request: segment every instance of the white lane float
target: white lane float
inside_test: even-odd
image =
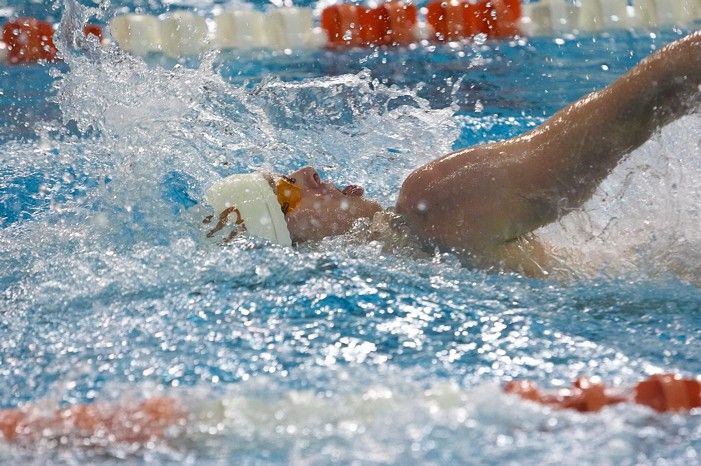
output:
[[[605,1],[595,0],[591,0],[598,2],[600,6],[600,24],[603,30],[622,29],[632,27],[632,19],[629,12],[627,0],[609,0]]]
[[[326,36],[313,25],[313,11],[308,8],[286,7],[273,9],[265,13],[252,9],[243,9],[223,11],[215,15],[209,23],[205,18],[187,11],[179,11],[165,14],[158,17],[146,15],[124,15],[113,18],[110,22],[110,29],[115,40],[123,49],[138,55],[145,55],[151,52],[161,52],[170,57],[177,57],[197,55],[208,49],[211,45],[221,49],[246,49],[253,48],[294,49],[314,47],[323,47],[326,43]]]
[[[165,14],[160,19],[160,33],[162,49],[165,55],[175,58],[183,56],[191,56],[200,54],[208,48],[209,44],[209,34],[207,25],[204,17],[196,15],[188,11],[176,11],[176,12]]]
[[[634,0],[630,6],[628,0],[581,0],[574,2],[567,0],[542,0],[522,5],[523,13],[521,28],[526,35],[548,35],[553,33],[582,32],[587,33],[630,28],[652,28],[676,24],[683,25],[690,24],[701,17],[701,0]]]
[[[691,23],[701,15],[701,3],[696,0],[655,0],[657,11],[657,20],[659,25],[684,24]]]
[[[554,28],[551,14],[552,10],[551,6],[542,1],[537,3],[531,3],[522,5],[522,10],[523,14],[520,20],[520,28],[526,36],[534,36],[547,35],[551,34],[553,30],[559,30]],[[571,20],[569,19],[569,15],[557,15],[557,22],[563,21],[567,24],[571,24]]]
[[[252,10],[241,10],[225,11],[215,17],[214,20],[216,26],[215,39],[215,43],[219,48],[226,49],[231,49],[238,48],[242,49],[255,48],[263,48],[268,47],[269,43],[268,36],[266,32],[266,19],[264,13],[258,11]]]
[[[290,7],[288,8],[280,8],[273,10],[266,16],[267,20],[266,28],[268,35],[271,47],[281,49],[292,49],[319,48],[326,45],[326,37],[319,28],[314,28],[313,21],[313,11],[308,8],[302,8]]]
[[[181,10],[158,16],[139,14],[127,14],[114,17],[109,23],[110,36],[123,50],[142,56],[156,52],[175,58],[200,54],[209,48],[232,49],[270,48],[279,50],[313,48],[363,47],[383,45],[402,45],[426,39],[435,41],[464,39],[483,32],[490,37],[511,37],[515,34],[532,36],[583,32],[587,33],[628,28],[653,28],[676,24],[687,25],[701,19],[701,0],[543,0],[523,4],[516,0],[433,0],[421,11],[413,3],[400,0],[389,0],[382,3],[367,6],[347,3],[333,3],[322,10],[317,20],[312,9],[295,7],[273,8],[263,12],[250,8],[218,11],[211,20],[189,11]],[[21,63],[53,59],[56,51],[52,43],[53,25],[31,18],[16,18],[3,25],[3,40],[0,44],[0,62]],[[91,25],[91,32],[102,40],[102,32],[99,26]],[[17,39],[26,37],[25,43]]]
[[[547,3],[544,2],[541,7],[544,11],[539,14],[548,14],[553,33],[554,32],[561,33],[571,32],[579,27],[580,12],[585,8],[583,4],[581,8],[572,3],[565,0],[554,0]]]
[[[8,57],[8,53],[7,46],[5,43],[0,41],[0,62],[6,62]]]
[[[632,22],[635,27],[650,28],[654,28],[658,26],[657,15],[657,7],[656,0],[636,0],[632,7]]]
[[[158,52],[162,50],[162,39],[160,27],[160,21],[156,17],[149,15],[128,14],[114,17],[109,23],[110,32],[112,37],[121,48],[136,55],[144,56],[152,52]]]

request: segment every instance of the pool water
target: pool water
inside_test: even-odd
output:
[[[623,161],[582,209],[537,232],[545,240],[576,258],[568,280],[540,280],[464,267],[452,254],[436,254],[427,260],[383,252],[380,244],[359,242],[352,236],[330,238],[318,244],[286,248],[241,238],[226,246],[208,243],[191,208],[217,177],[261,167],[286,173],[308,163],[339,183],[360,183],[387,208],[393,205],[402,180],[413,168],[453,149],[514,136],[535,127],[562,106],[611,82],[653,50],[683,35],[686,30],[670,29],[653,33],[624,33],[343,52],[221,52],[178,63],[154,55],[143,60],[87,43],[80,52],[61,45],[66,63],[0,68],[0,313],[0,406],[33,403],[46,410],[81,402],[123,401],[165,392],[193,406],[223,401],[227,408],[219,422],[194,423],[171,440],[135,447],[110,443],[88,449],[47,438],[30,448],[0,444],[1,462],[65,463],[316,464],[695,464],[701,447],[701,414],[659,415],[638,406],[621,405],[590,415],[551,410],[504,396],[498,386],[514,378],[529,378],[552,387],[564,386],[580,374],[597,375],[614,385],[627,385],[659,370],[701,374],[700,212],[701,200],[701,119],[697,112],[670,125]],[[71,2],[50,13],[63,18],[64,32],[91,14],[103,21],[124,4],[116,1],[97,11]]]

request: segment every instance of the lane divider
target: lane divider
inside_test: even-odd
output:
[[[208,48],[208,29],[204,17],[196,15],[188,11],[178,11],[166,15],[162,18],[160,26],[162,50],[167,56],[176,58],[182,56],[188,56],[197,55],[204,51]]]
[[[378,4],[335,3],[323,8],[319,15],[319,27],[315,27],[314,12],[311,8],[287,7],[260,12],[251,8],[221,11],[209,19],[189,11],[181,10],[158,16],[131,14],[116,16],[109,21],[110,36],[122,49],[137,55],[161,53],[174,58],[199,54],[212,47],[228,49],[270,48],[275,49],[334,48],[405,45],[424,40],[439,42],[461,40],[481,34],[491,38],[505,38],[517,35],[544,35],[582,32],[586,33],[625,28],[652,28],[674,24],[689,24],[701,18],[701,0],[580,0],[543,0],[527,3],[516,0],[430,0],[426,7],[420,9],[410,1],[389,0]],[[32,18],[17,18],[4,23],[0,45],[0,61],[14,64],[55,60],[56,48],[53,42],[54,25]],[[88,24],[83,32],[107,41],[100,26]]]
[[[3,27],[2,39],[6,46],[6,59],[8,63],[14,64],[35,62],[39,60],[44,60],[51,61],[55,59],[57,50],[53,42],[53,25],[47,22],[31,18],[22,17],[12,20],[6,23]]]
[[[428,3],[426,17],[432,31],[431,39],[439,41],[448,41],[457,40],[474,36],[478,34],[485,34],[489,37],[501,38],[514,36],[520,33],[519,26],[521,15],[521,0],[454,0],[442,1],[438,0]]]
[[[225,11],[214,17],[215,27],[215,45],[222,49],[230,49],[239,48],[244,49],[260,47],[267,47],[269,43],[266,32],[265,15],[261,12],[253,10],[235,10],[231,11]]]
[[[155,52],[160,51],[162,47],[161,32],[161,23],[156,17],[148,15],[141,15],[132,14],[114,17],[109,23],[109,29],[112,37],[122,49],[140,55],[145,55],[151,52]]]
[[[406,45],[417,41],[421,36],[418,21],[418,10],[414,4],[392,1],[380,5],[367,7],[353,4],[337,4],[329,6],[322,11],[320,20],[321,28],[325,31],[329,47],[343,47],[389,45]]]
[[[52,61],[56,59],[57,50],[53,41],[54,27],[51,23],[28,17],[21,17],[9,21],[2,26],[2,41],[0,41],[0,61],[12,64],[32,63],[43,60]],[[100,43],[104,40],[102,28],[98,25],[89,24],[84,27],[83,32],[86,36],[94,35]]]
[[[568,0],[542,0],[522,5],[523,15],[520,26],[524,34],[533,36],[557,33],[588,33],[627,28],[655,28],[677,24],[681,25],[690,24],[701,18],[701,0],[633,0],[629,6],[629,0],[579,0],[575,2]]]

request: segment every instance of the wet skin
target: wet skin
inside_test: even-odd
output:
[[[286,214],[287,224],[292,240],[296,242],[319,240],[327,236],[339,235],[348,232],[355,221],[361,218],[370,218],[383,208],[376,202],[363,196],[364,192],[362,187],[354,185],[347,186],[343,189],[339,189],[336,185],[328,181],[322,180],[317,171],[311,167],[305,167],[290,174],[286,177],[302,190],[300,204]]]
[[[701,83],[701,31],[697,31],[653,54],[605,89],[593,93],[566,107],[533,131],[507,141],[473,147],[440,157],[415,170],[404,182],[399,194],[396,209],[421,241],[445,250],[465,252],[474,257],[506,259],[521,265],[531,253],[513,245],[530,232],[581,206],[592,194],[598,185],[627,153],[646,142],[659,127],[685,114],[692,108]],[[287,222],[293,242],[315,240],[347,232],[358,218],[372,217],[380,208],[379,204],[364,197],[362,188],[352,185],[340,191],[334,184],[322,180],[313,168],[305,167],[288,175],[303,189],[301,205],[287,214]]]

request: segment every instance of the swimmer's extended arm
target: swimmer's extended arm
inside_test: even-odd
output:
[[[583,204],[623,156],[649,139],[656,129],[688,112],[701,83],[701,31],[697,31],[650,56],[604,90],[590,94],[559,112],[535,130],[505,142],[477,146],[441,157],[414,171],[404,182],[397,203],[397,211],[406,217],[417,234],[439,246],[465,250],[478,254],[493,252],[503,244],[555,220],[564,213]]]

